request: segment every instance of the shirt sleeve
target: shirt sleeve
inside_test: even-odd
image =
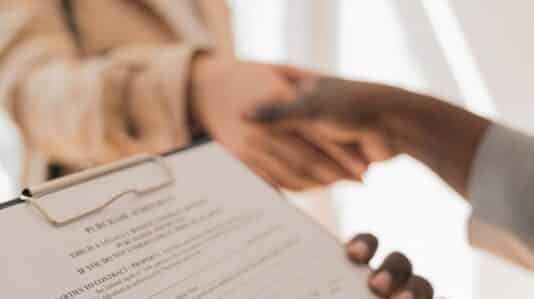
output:
[[[186,41],[177,42],[163,46],[127,46],[114,50],[103,56],[80,57],[71,35],[66,28],[57,1],[10,0],[0,2],[0,16],[7,16],[1,23],[7,27],[0,31],[0,104],[5,107],[20,129],[27,146],[40,152],[48,159],[76,168],[105,163],[140,152],[163,152],[187,143],[190,139],[190,131],[187,106],[191,63],[195,53],[205,48]]]
[[[493,124],[488,129],[480,144],[472,167],[468,190],[468,197],[472,204],[473,210],[469,225],[469,234],[471,243],[475,246],[489,251],[527,268],[534,269],[534,138],[525,134],[499,124]]]

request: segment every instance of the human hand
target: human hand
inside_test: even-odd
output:
[[[289,101],[297,97],[297,87],[294,83],[308,74],[292,68],[265,64],[240,62],[227,63],[208,56],[198,58],[193,67],[191,108],[193,119],[216,140],[226,147],[230,152],[243,161],[254,171],[275,186],[295,191],[300,191],[326,185],[344,179],[357,179],[355,173],[348,167],[349,163],[339,163],[339,157],[351,160],[350,150],[334,145],[330,145],[340,155],[334,156],[293,130],[279,131],[251,122],[243,117],[244,113],[261,105],[273,103],[277,101]]]
[[[387,160],[395,156],[398,152],[393,141],[395,140],[388,130],[387,123],[383,120],[389,115],[395,113],[397,98],[406,96],[407,92],[378,84],[348,81],[337,79],[315,77],[300,82],[301,90],[297,101],[266,104],[255,112],[254,118],[262,124],[271,124],[274,128],[296,130],[314,136],[319,145],[325,140],[344,145],[352,145],[360,153],[357,157],[364,166],[357,168],[360,175],[367,170],[367,166],[372,162]]]
[[[369,286],[372,291],[381,298],[388,299],[433,299],[433,287],[426,279],[413,274],[411,263],[407,257],[401,253],[396,252],[389,255],[378,269],[374,271],[369,278]],[[367,265],[374,255],[378,247],[378,240],[373,235],[367,234],[360,234],[347,244],[347,254],[350,260],[357,265]]]
[[[480,140],[490,122],[486,119],[482,118],[460,108],[429,96],[382,84],[318,77],[301,81],[300,85],[305,87],[296,101],[267,105],[257,110],[252,118],[263,124],[269,124],[282,130],[297,130],[314,134],[319,145],[324,139],[342,144],[357,143],[360,151],[359,159],[366,164],[387,160],[401,153],[406,153],[422,162],[432,169],[461,194],[465,194],[472,161]]]

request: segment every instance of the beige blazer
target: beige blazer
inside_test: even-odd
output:
[[[77,35],[72,32],[61,0],[1,0],[0,5],[0,101],[18,126],[25,142],[26,154],[24,184],[32,184],[43,180],[45,165],[51,161],[63,164],[74,170],[108,162],[140,152],[161,152],[187,143],[191,137],[187,114],[187,99],[191,58],[200,48],[210,48],[218,55],[231,59],[234,57],[229,12],[224,0],[72,0],[72,17],[77,25]]]

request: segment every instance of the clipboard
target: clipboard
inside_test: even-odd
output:
[[[99,212],[129,194],[141,196],[171,186],[175,183],[175,178],[168,166],[163,159],[172,155],[189,150],[210,142],[210,138],[199,138],[189,145],[158,155],[140,154],[129,158],[105,165],[53,180],[34,187],[27,187],[23,189],[18,197],[12,200],[6,202],[0,203],[0,210],[6,209],[21,204],[28,204],[33,206],[51,225],[59,227],[63,226]],[[126,189],[119,193],[111,195],[109,199],[103,204],[99,205],[80,214],[72,215],[66,219],[57,219],[41,204],[39,200],[50,194],[62,189],[81,184],[95,178],[103,176],[133,167],[145,163],[155,163],[162,171],[163,176],[160,184],[146,186],[141,189]]]
[[[369,269],[365,267],[355,268],[346,257],[342,244],[324,228],[282,200],[280,193],[255,175],[218,145],[202,140],[188,147],[167,153],[159,157],[142,155],[24,190],[19,198],[0,205],[0,234],[5,242],[0,249],[0,265],[10,274],[1,278],[3,294],[12,298],[107,299],[233,298],[297,298],[340,299],[348,298],[375,299],[367,287]],[[114,188],[95,193],[101,195],[110,190],[115,190],[97,206],[59,218],[44,203],[59,198],[62,205],[76,194],[90,200],[92,195],[84,192],[103,181]],[[142,178],[131,176],[158,173],[150,184],[134,187]],[[191,171],[189,179],[181,177],[182,171]],[[69,207],[81,204],[74,198]],[[11,228],[14,221],[17,232]]]

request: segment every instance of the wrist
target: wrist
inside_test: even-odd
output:
[[[205,121],[209,118],[207,115],[207,107],[209,107],[209,103],[207,103],[210,97],[208,91],[210,89],[210,85],[214,85],[214,71],[217,69],[216,64],[216,59],[210,53],[204,52],[198,52],[193,58],[191,65],[191,69],[189,93],[189,117],[191,128],[195,131],[207,130],[206,129],[208,125]]]
[[[423,108],[421,95],[400,89],[394,89],[388,97],[388,101],[385,108],[382,106],[382,112],[379,117],[380,123],[396,152],[400,154],[408,154],[413,155],[413,148],[415,144],[420,144],[420,140],[424,139],[425,131],[425,127],[421,119],[425,112]]]
[[[386,118],[386,126],[390,133],[391,139],[398,152],[407,154],[422,162],[443,178],[455,189],[464,195],[472,163],[482,136],[489,126],[490,121],[453,105],[441,101],[433,97],[409,92],[404,98],[402,107],[398,107],[395,114]]]

